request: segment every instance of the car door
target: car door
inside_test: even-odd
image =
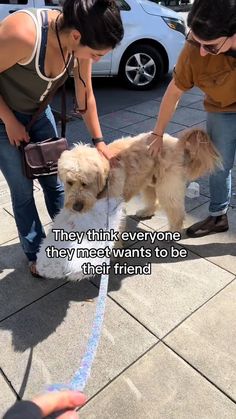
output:
[[[93,75],[97,76],[101,75],[102,76],[109,76],[111,73],[112,62],[113,56],[113,51],[112,51],[107,54],[98,62],[93,64]],[[122,21],[124,26],[125,32],[129,31],[129,22],[127,25],[126,18],[126,12],[130,10],[130,7],[128,3],[124,0],[116,0],[116,2],[120,8]]]
[[[5,17],[14,12],[18,10],[30,8],[56,8],[62,6],[63,0],[0,0],[0,20],[4,19]]]
[[[10,14],[16,11],[21,9],[30,7],[34,7],[34,0],[0,0],[0,20],[1,20]]]

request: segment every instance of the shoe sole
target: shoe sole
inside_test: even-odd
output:
[[[186,234],[187,236],[192,238],[203,237],[207,235],[209,235],[215,233],[225,232],[229,230],[229,227],[223,227],[225,228],[220,227],[216,228],[209,231],[208,231],[201,233],[198,234],[197,232],[193,233],[189,232],[186,230]]]

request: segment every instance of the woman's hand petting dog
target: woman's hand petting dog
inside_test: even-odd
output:
[[[103,155],[109,162],[111,166],[111,167],[115,167],[119,164],[119,160],[120,160],[117,154],[118,153],[116,153],[109,149],[105,143],[106,142],[101,142],[96,145],[96,147],[97,151]]]
[[[152,132],[150,135],[150,136],[147,141],[148,141],[148,150],[150,155],[154,158],[156,157],[161,150],[163,145],[163,135],[159,135]]]

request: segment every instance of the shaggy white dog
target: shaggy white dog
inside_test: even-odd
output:
[[[78,213],[64,208],[55,218],[52,228],[43,242],[37,257],[37,271],[42,277],[53,278],[64,278],[74,280],[78,280],[84,277],[90,277],[97,273],[106,273],[106,269],[105,265],[109,260],[112,247],[118,239],[118,232],[123,216],[123,200],[112,198],[108,200],[105,198],[96,202],[93,208],[88,213]],[[94,272],[92,268],[88,271],[84,264],[88,266],[103,267],[103,272]]]

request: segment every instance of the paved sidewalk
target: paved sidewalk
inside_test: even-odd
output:
[[[157,246],[169,255],[165,258],[151,258],[151,275],[125,275],[111,276],[102,338],[86,392],[90,401],[80,412],[80,419],[147,419],[206,419],[236,418],[236,279],[236,200],[234,195],[229,213],[230,227],[229,232],[198,239],[182,238],[180,242],[173,243],[160,241],[154,245],[147,242],[128,243],[129,248],[152,248]],[[14,402],[16,396],[27,398],[43,390],[48,383],[68,381],[78,367],[89,335],[98,293],[98,279],[76,283],[67,283],[61,280],[36,280],[29,275],[26,262],[19,244],[6,183],[0,173],[0,369],[0,415]],[[102,128],[108,141],[127,134],[135,134],[153,128],[161,97],[101,117]],[[194,89],[184,96],[167,131],[174,134],[188,127],[205,125],[206,116],[202,106],[202,97],[199,90]],[[165,215],[159,211],[152,219],[139,222],[134,215],[140,203],[137,198],[128,205],[128,230],[133,231],[165,230],[167,222]],[[206,179],[201,179],[201,197],[190,200],[186,197],[186,226],[207,215],[209,193]],[[88,135],[81,120],[74,118],[68,125],[68,137],[72,143],[79,139],[88,140]],[[43,203],[42,192],[36,181],[35,186],[35,196],[42,220],[46,227],[51,223]],[[187,258],[169,258],[171,246],[178,250],[187,249]],[[148,260],[119,261],[143,266]],[[234,191],[236,174],[234,169]]]

